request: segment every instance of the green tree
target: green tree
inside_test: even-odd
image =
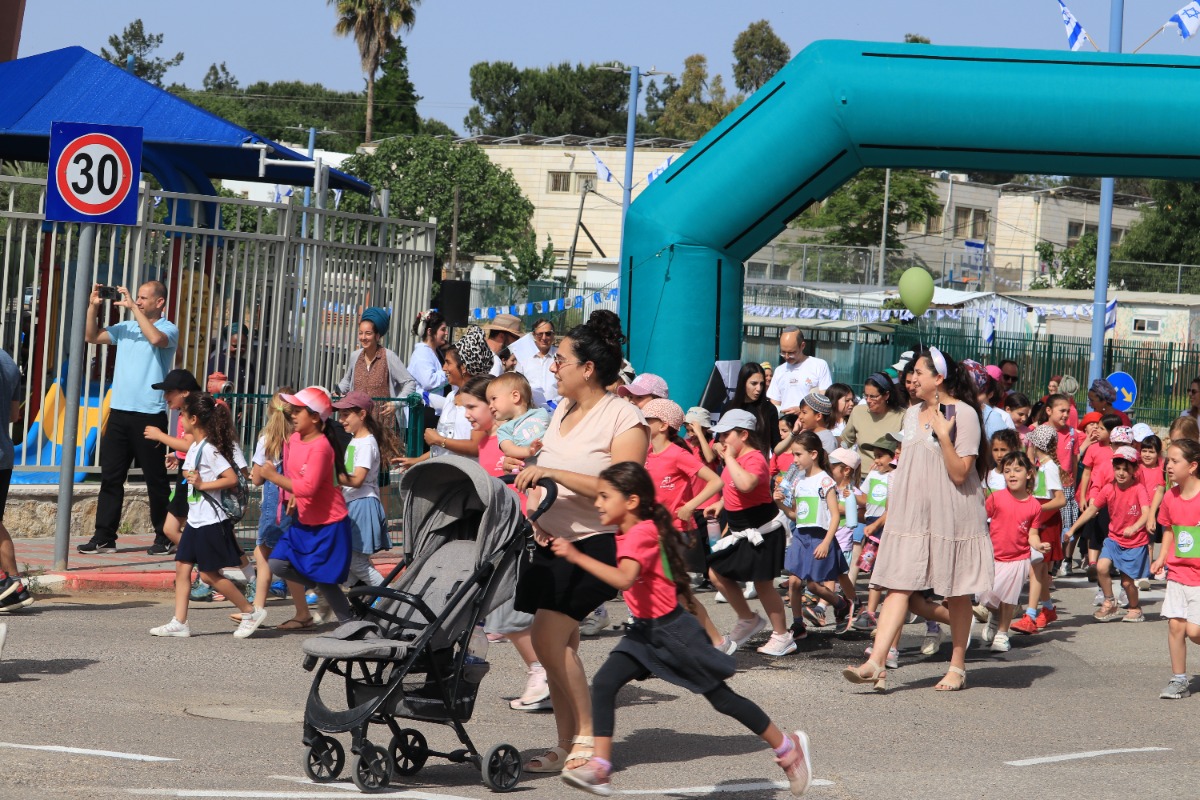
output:
[[[497,254],[509,251],[528,230],[534,207],[523,195],[511,172],[497,167],[480,147],[473,144],[458,144],[428,135],[389,139],[381,142],[373,154],[357,154],[343,163],[342,169],[368,182],[376,189],[391,189],[391,215],[411,219],[438,218],[441,229],[437,238],[435,257],[439,265],[446,258],[450,236],[444,234],[452,220],[455,188],[460,190],[458,242],[460,257],[476,254]],[[367,199],[347,194],[343,207],[352,211],[367,211]]]
[[[1194,235],[1200,222],[1200,183],[1154,180],[1146,187],[1154,204],[1143,207],[1140,219],[1131,226],[1113,255],[1115,260],[1169,264],[1200,264],[1200,240]],[[1113,263],[1110,272],[1113,281],[1135,290],[1192,293],[1200,293],[1200,269],[1183,269],[1181,275],[1177,270],[1149,267],[1143,265]]]
[[[334,6],[338,17],[334,31],[340,36],[353,36],[359,50],[361,65],[367,81],[367,98],[365,120],[365,141],[373,141],[373,118],[376,75],[386,54],[396,42],[397,35],[403,29],[411,29],[415,23],[415,7],[421,0],[327,0],[328,4]]]
[[[714,127],[737,106],[741,98],[727,99],[721,75],[714,76],[709,82],[706,57],[699,53],[685,58],[685,64],[679,87],[666,102],[657,126],[657,135],[684,140],[697,140]]]
[[[858,246],[878,246],[882,235],[885,177],[885,169],[868,169],[860,172],[826,199],[818,212],[804,219],[804,226],[825,229],[824,241],[831,244]],[[889,249],[904,249],[903,239],[898,234],[898,225],[924,222],[929,216],[940,214],[941,210],[932,180],[927,174],[913,170],[892,170],[888,194],[887,225],[887,244]]]
[[[538,251],[536,233],[531,229],[516,240],[509,252],[501,254],[501,264],[491,268],[502,281],[512,286],[523,287],[550,274],[557,261],[552,241],[548,235],[545,247]]]
[[[124,68],[130,55],[134,56],[134,74],[139,77],[157,86],[163,86],[163,77],[168,69],[178,66],[184,60],[184,53],[180,52],[168,60],[151,55],[163,44],[164,34],[152,34],[145,31],[143,21],[139,18],[130,23],[121,33],[109,36],[108,43],[112,51],[102,47],[100,53],[102,58]]]
[[[644,103],[645,113],[639,117],[638,133],[644,135],[657,135],[658,126],[667,102],[678,88],[678,83],[673,75],[668,74],[663,77],[661,88],[653,77],[647,84],[644,95]]]
[[[620,72],[605,70],[596,65],[562,63],[543,68],[519,69],[511,62],[478,62],[470,68],[470,91],[474,103],[464,120],[465,129],[475,134],[506,136],[525,134],[606,136],[624,131],[627,122],[628,78]]]
[[[747,94],[755,92],[785,66],[791,58],[791,51],[787,44],[775,34],[769,22],[764,19],[750,24],[735,40],[733,46],[734,63],[732,67],[734,82],[738,89]]]
[[[219,64],[213,63],[209,68],[203,80],[203,87],[205,91],[216,92],[225,92],[238,91],[238,80],[228,70],[224,61]]]
[[[1097,235],[1089,231],[1075,245],[1056,251],[1054,245],[1047,241],[1039,241],[1035,247],[1040,260],[1046,266],[1046,273],[1035,279],[1031,284],[1030,289],[1060,288],[1065,289],[1093,289],[1095,284],[1097,249]]]
[[[931,40],[928,38],[922,35],[914,33],[906,33],[904,37],[904,42],[910,44],[931,44]]]
[[[419,121],[419,133],[431,136],[441,136],[458,137],[459,134],[447,124],[438,119],[430,118],[421,118]]]
[[[406,48],[398,37],[386,53],[381,65],[382,74],[375,84],[376,130],[383,132],[381,136],[391,136],[405,134],[415,134],[421,131],[421,123],[416,107],[421,98],[417,93],[409,75]]]

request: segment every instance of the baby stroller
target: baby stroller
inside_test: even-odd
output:
[[[307,700],[303,732],[305,772],[314,782],[335,781],[346,762],[342,743],[328,734],[350,732],[354,783],[365,792],[387,787],[395,774],[415,775],[432,755],[457,763],[469,762],[482,772],[484,783],[495,792],[513,790],[521,776],[520,752],[510,744],[497,744],[481,755],[463,727],[471,716],[481,682],[490,665],[467,655],[476,626],[486,614],[514,595],[518,568],[531,533],[531,522],[547,509],[557,495],[555,483],[543,480],[544,500],[528,519],[522,516],[517,495],[471,460],[449,454],[414,466],[400,479],[399,491],[403,509],[404,561],[389,575],[385,586],[355,588],[349,592],[360,617],[327,634],[304,642],[305,670],[317,669]],[[431,750],[419,729],[400,727],[399,719],[443,724],[452,728],[465,748],[446,753]],[[344,682],[345,710],[332,710],[321,697],[321,684],[334,675]],[[386,725],[392,736],[386,748],[367,739],[371,725]]]

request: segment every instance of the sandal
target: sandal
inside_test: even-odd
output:
[[[523,766],[524,772],[537,773],[562,773],[569,753],[563,748],[556,746],[532,758]]]
[[[935,691],[958,691],[966,688],[967,682],[967,672],[963,669],[952,665],[948,667],[947,675],[934,687]],[[960,680],[957,684],[953,684],[947,683],[947,677],[952,674],[959,676]]]
[[[276,630],[281,630],[288,631],[309,629],[315,627],[315,620],[311,617],[302,619],[300,618],[292,618],[276,626]]]
[[[575,736],[572,741],[572,750],[566,760],[566,764],[576,761],[581,761],[585,763],[576,766],[576,768],[585,766],[594,755],[594,738],[591,736]],[[574,768],[566,767],[569,770]]]
[[[1130,608],[1126,614],[1122,619],[1122,622],[1133,623],[1145,622],[1145,616],[1143,611],[1139,608]]]
[[[874,690],[881,693],[886,691],[886,680],[887,670],[872,661],[868,661],[860,667],[848,667],[843,670],[842,675],[849,683],[858,684],[874,683]],[[867,669],[866,675],[860,670]]]

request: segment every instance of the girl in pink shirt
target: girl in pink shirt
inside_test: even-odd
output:
[[[716,710],[737,720],[771,746],[795,796],[803,794],[812,782],[808,737],[801,731],[785,734],[756,704],[732,691],[724,681],[736,673],[735,659],[709,645],[701,624],[684,607],[695,606],[670,512],[655,501],[655,487],[646,468],[630,461],[613,465],[601,473],[595,502],[602,524],[618,527],[616,566],[588,556],[566,539],[557,538],[550,542],[555,554],[622,592],[635,621],[592,680],[594,751],[581,766],[562,771],[561,778],[569,786],[605,796],[613,792],[610,779],[616,695],[624,685],[653,675],[705,697]]]

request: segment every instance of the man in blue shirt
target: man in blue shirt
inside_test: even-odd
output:
[[[11,421],[17,416],[19,407],[18,392],[21,380],[18,366],[8,352],[0,350],[0,612],[12,611],[33,604],[33,599],[19,574],[12,539],[3,524],[3,515],[6,504],[14,463],[14,449],[10,434]]]
[[[155,533],[155,542],[148,552],[152,555],[166,555],[174,552],[174,546],[163,532],[170,491],[163,445],[146,438],[145,431],[150,426],[166,432],[168,420],[163,392],[152,388],[153,384],[160,383],[172,368],[178,342],[178,328],[163,317],[166,304],[166,288],[159,281],[150,281],[139,287],[136,299],[131,298],[126,287],[118,287],[119,298],[113,305],[129,310],[131,318],[104,329],[99,326],[104,302],[96,285],[91,294],[86,333],[87,343],[117,346],[109,415],[100,447],[101,485],[97,506],[95,532],[89,541],[77,548],[83,554],[114,552],[122,512],[125,482],[131,465],[136,461],[145,476],[151,520]]]

